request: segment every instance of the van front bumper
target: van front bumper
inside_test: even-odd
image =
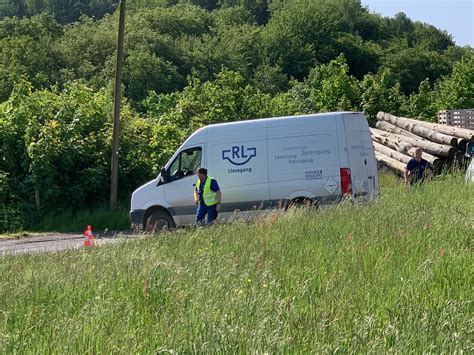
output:
[[[143,224],[144,222],[144,216],[146,211],[141,209],[137,209],[139,210],[131,210],[130,213],[130,217],[132,224]]]

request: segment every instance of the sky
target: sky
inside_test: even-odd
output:
[[[362,4],[368,7],[370,11],[391,17],[399,12],[403,12],[410,18],[415,21],[419,21],[428,23],[442,30],[446,30],[453,38],[457,45],[463,46],[468,45],[474,48],[474,0],[361,0]]]

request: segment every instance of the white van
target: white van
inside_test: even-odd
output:
[[[194,224],[196,207],[193,202],[193,193],[197,178],[195,174],[197,167],[206,167],[210,176],[216,179],[222,192],[222,203],[219,219],[224,220],[239,213],[247,215],[274,207],[282,207],[289,203],[311,200],[318,204],[337,202],[345,195],[372,197],[378,194],[377,167],[368,122],[362,113],[348,112],[339,112],[243,121],[206,126],[198,130],[187,139],[161,171],[157,178],[138,188],[132,195],[130,216],[133,224],[142,226],[150,231]]]

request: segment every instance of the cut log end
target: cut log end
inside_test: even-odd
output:
[[[466,152],[467,146],[469,142],[469,140],[462,138],[458,138],[458,150],[460,150],[462,152]]]
[[[451,146],[457,148],[458,148],[458,138],[454,137],[452,137],[450,143]]]

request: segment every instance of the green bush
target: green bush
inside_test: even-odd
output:
[[[2,189],[0,196],[4,201],[19,200],[29,206],[36,205],[35,194],[39,193],[41,213],[46,214],[66,209],[80,210],[107,203],[109,194],[112,119],[111,97],[103,90],[96,92],[81,84],[75,83],[68,84],[61,92],[57,89],[33,91],[28,81],[21,81],[16,87],[9,100],[0,107],[1,144],[4,148],[0,162],[0,170],[9,174],[2,174],[0,181]],[[128,200],[131,192],[139,185],[153,176],[156,172],[151,149],[147,149],[153,128],[152,122],[143,119],[136,115],[125,105],[121,121],[121,138],[119,186],[120,199]],[[4,214],[8,215],[9,208]]]

